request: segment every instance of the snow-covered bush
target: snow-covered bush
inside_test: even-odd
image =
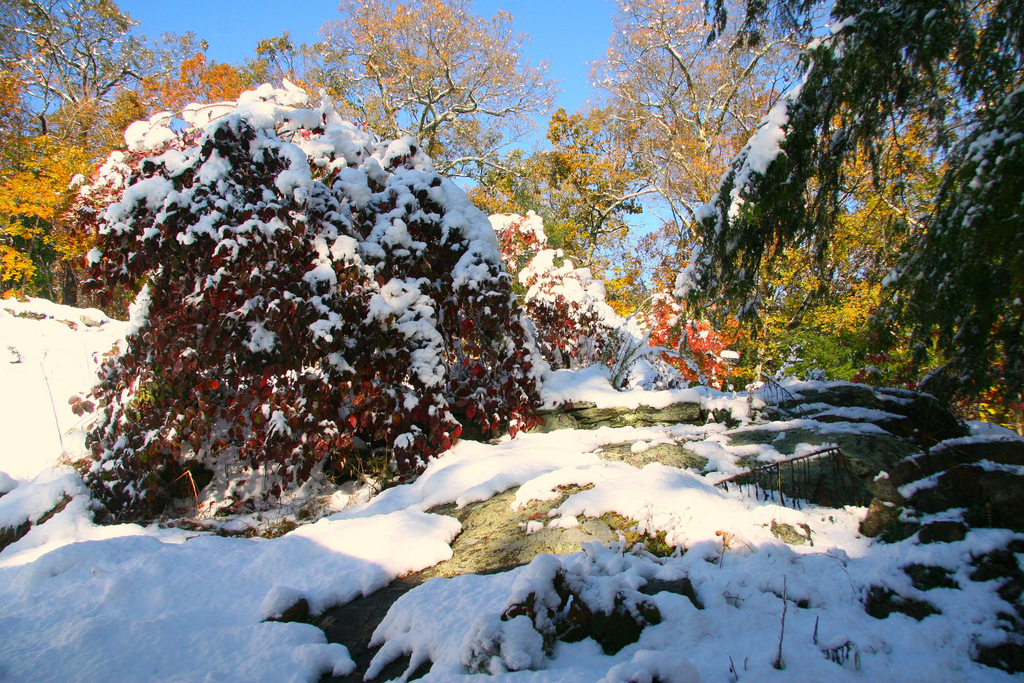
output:
[[[526,215],[491,215],[490,220],[498,236],[503,258],[510,272],[516,273],[525,290],[523,306],[533,326],[538,347],[553,369],[577,369],[596,364],[609,365],[615,386],[638,385],[654,389],[668,388],[692,382],[720,388],[728,370],[726,357],[737,355],[727,349],[726,340],[705,322],[686,319],[680,305],[668,294],[654,295],[649,306],[628,318],[623,318],[606,303],[604,283],[594,278],[589,269],[579,268],[559,250],[549,248],[541,217],[531,211]]]
[[[576,369],[613,359],[619,340],[618,331],[625,322],[606,302],[604,283],[593,278],[588,268],[576,268],[572,260],[564,257],[561,250],[544,249],[536,254],[519,274],[519,280],[525,287],[524,309],[534,325],[538,345],[545,357],[555,369],[563,368]]]
[[[192,125],[177,133],[165,117],[134,125],[125,133],[129,151],[113,153],[81,195],[77,219],[98,235],[88,287],[102,294],[116,286],[145,284],[134,307],[127,351],[106,365],[101,383],[82,411],[97,403],[102,415],[90,438],[95,460],[85,478],[109,511],[121,517],[150,516],[167,504],[169,484],[187,471],[192,479],[204,468],[214,474],[205,498],[266,500],[302,484],[325,468],[352,470],[370,453],[384,454],[400,473],[413,472],[460,437],[462,420],[472,420],[484,433],[532,426],[540,373],[489,222],[454,184],[434,172],[428,159],[411,138],[375,145],[368,134],[341,120],[328,103],[309,110],[301,90],[263,87],[232,103],[184,113]]]
[[[518,279],[524,288],[523,307],[533,326],[538,348],[553,369],[577,369],[600,363],[615,365],[628,343],[625,320],[606,303],[604,283],[594,278],[588,268],[579,268],[558,249],[549,249],[541,217],[531,211],[526,215],[493,215],[490,219],[498,235],[503,257],[510,272],[518,273]]]

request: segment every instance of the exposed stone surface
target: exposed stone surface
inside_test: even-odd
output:
[[[322,629],[330,642],[337,642],[345,645],[356,666],[352,674],[341,677],[324,676],[321,681],[337,683],[361,683],[365,672],[371,661],[374,653],[368,646],[373,633],[395,601],[414,587],[421,584],[425,579],[416,575],[396,580],[381,590],[343,605],[329,609],[313,620],[313,624]],[[407,666],[400,660],[392,663],[382,671],[379,680],[389,680],[401,675]]]
[[[800,529],[792,525],[784,523],[778,523],[772,519],[770,527],[771,533],[777,538],[790,545],[802,545],[809,544],[813,547],[812,533],[808,524],[799,524]]]
[[[864,520],[860,523],[859,530],[862,535],[868,537],[879,537],[895,526],[899,521],[901,509],[891,503],[877,499],[873,499],[870,504],[868,512]]]
[[[27,534],[32,526],[30,522],[26,521],[17,527],[0,527],[0,550],[2,550],[11,544],[19,540]]]
[[[691,580],[689,577],[685,577],[675,580],[671,580],[651,579],[642,587],[638,591],[644,594],[652,596],[662,592],[669,592],[684,596],[689,599],[696,609],[703,610],[704,606],[697,595]]]
[[[635,408],[599,408],[591,404],[580,403],[569,407],[561,407],[539,413],[546,423],[532,430],[545,433],[559,429],[596,429],[600,427],[638,427],[683,424],[702,424],[707,416],[698,403],[676,403],[663,408],[654,408],[646,406]]]
[[[997,645],[986,647],[979,647],[975,659],[978,663],[994,668],[998,668],[1012,674],[1024,673],[1024,646],[1012,641],[1008,641]]]
[[[897,487],[961,465],[974,463],[983,460],[1005,465],[1024,466],[1024,440],[1009,440],[978,441],[963,443],[944,443],[926,451],[904,460],[890,471],[890,478]]]
[[[904,614],[919,621],[931,615],[940,613],[938,609],[927,602],[902,596],[889,589],[876,586],[870,589],[865,605],[865,610],[869,615],[878,619],[884,619],[896,612]]]
[[[828,416],[817,417],[816,413],[821,412],[806,407],[812,404],[822,403],[838,408],[864,408],[884,411],[897,416],[874,422],[896,436],[910,440],[925,448],[941,441],[967,435],[967,430],[961,422],[930,395],[906,390],[882,388],[876,389],[861,385],[839,385],[822,389],[803,389],[796,395],[785,391],[775,409],[791,416],[805,417],[825,421],[838,419]]]
[[[912,564],[902,569],[911,579],[913,585],[917,590],[926,591],[938,588],[959,588],[959,586],[950,576],[952,572],[948,569],[940,567],[917,564]]]
[[[533,623],[535,628],[543,637],[545,650],[550,654],[556,641],[576,642],[590,637],[601,645],[604,652],[610,655],[618,652],[624,647],[638,641],[644,628],[662,622],[661,613],[655,604],[640,596],[639,592],[626,589],[616,594],[610,611],[602,610],[594,604],[593,594],[560,571],[554,578],[552,586],[560,601],[557,606],[544,603],[535,593],[530,593],[522,602],[511,605],[500,618],[505,621],[526,615]],[[485,666],[493,654],[485,651],[476,661]]]
[[[800,474],[806,478],[801,491],[796,473],[782,476],[784,494],[829,506],[871,503],[860,533],[892,542],[918,535],[914,542],[955,542],[964,538],[970,526],[1024,526],[1024,478],[1012,468],[1024,465],[1024,442],[937,443],[943,439],[965,435],[964,426],[931,397],[913,392],[841,385],[824,390],[805,391],[768,409],[767,413],[796,422],[793,429],[780,430],[778,425],[753,425],[725,430],[728,445],[769,444],[785,457],[808,452],[808,445],[839,445],[841,458],[825,457],[809,460]],[[315,620],[331,641],[345,643],[358,667],[352,675],[334,681],[360,681],[374,653],[367,647],[372,632],[398,597],[429,578],[504,571],[526,563],[541,553],[566,554],[581,551],[581,542],[613,542],[622,532],[613,517],[581,520],[576,528],[560,529],[547,528],[548,513],[579,488],[566,489],[557,500],[532,502],[523,510],[511,511],[514,489],[458,510],[453,504],[431,510],[458,518],[464,528],[453,544],[453,558],[444,563],[402,578],[377,593],[330,610]],[[541,431],[703,423],[709,417],[722,423],[726,416],[705,413],[698,404],[677,404],[664,409],[599,408],[582,404],[547,412]],[[659,621],[661,615],[615,610],[607,614],[593,612],[582,599],[572,598],[558,614],[561,626],[544,638],[571,641],[591,636],[610,654],[639,638],[645,625]],[[680,444],[660,444],[634,449],[634,440],[603,446],[597,455],[640,468],[652,462],[704,471],[710,462]],[[978,558],[972,580],[1001,580],[1000,597],[1018,606],[1024,590],[1024,577],[1012,552]],[[880,620],[897,611],[919,620],[938,612],[930,603],[875,586],[865,598],[865,610]],[[1013,672],[1020,656],[1016,632],[1024,633],[1024,620],[1013,618],[1007,643],[978,651],[977,661]],[[913,564],[904,569],[918,591],[959,587],[947,569]],[[685,596],[699,609],[704,608],[688,578],[677,581],[651,580],[639,592],[648,596],[667,590]],[[814,544],[809,527],[771,522],[772,534],[792,545]],[[967,508],[963,521],[934,521],[922,526],[918,516],[955,508]],[[386,666],[377,681],[405,675],[409,660],[402,657]],[[931,475],[936,480],[905,500],[897,488]],[[835,662],[857,656],[856,647],[848,642],[824,653]],[[881,430],[825,426],[837,422],[871,423]],[[535,616],[526,602],[506,616]],[[411,681],[429,670],[429,661],[408,677]],[[868,411],[842,411],[833,408],[864,408]],[[751,469],[764,463],[751,460]]]
[[[996,581],[1000,583],[998,591],[999,597],[1013,606],[1012,610],[999,614],[1001,627],[1006,633],[1006,640],[1001,643],[978,647],[974,657],[977,662],[1012,674],[1024,672],[1024,606],[1024,573],[1016,556],[1024,553],[1024,541],[1017,539],[998,549],[974,559],[972,563],[976,568],[968,577],[973,581]]]
[[[512,511],[511,506],[516,490],[506,491],[486,501],[470,504],[458,510],[453,504],[434,508],[431,512],[453,516],[463,524],[463,530],[452,545],[453,558],[424,571],[424,578],[435,576],[450,577],[468,573],[499,571],[528,563],[538,554],[546,553],[563,555],[582,551],[581,543],[596,541],[606,543],[617,540],[617,534],[602,520],[589,518],[581,521],[579,526],[567,529],[545,527],[532,534],[526,534],[526,526],[531,520],[547,524],[549,511],[562,503],[572,493],[581,489],[574,487],[565,490],[562,496],[555,500],[531,502],[524,510]]]
[[[304,598],[300,598],[298,601],[286,609],[278,616],[267,619],[268,621],[285,622],[306,622],[309,620],[310,612],[308,601]]]
[[[546,527],[534,533],[526,534],[526,524],[531,521],[548,522],[547,513],[580,488],[572,486],[556,500],[531,502],[524,510],[512,511],[511,506],[516,490],[508,490],[486,501],[469,504],[460,509],[453,505],[441,506],[430,511],[453,516],[462,523],[463,529],[452,545],[453,557],[442,563],[399,579],[380,591],[326,611],[312,622],[326,632],[329,641],[345,644],[357,666],[353,674],[345,677],[323,678],[324,681],[351,683],[360,681],[374,654],[368,646],[372,633],[395,601],[409,590],[433,577],[451,577],[469,573],[491,573],[503,571],[525,564],[541,553],[568,554],[581,551],[581,543],[596,541],[607,543],[618,539],[618,534],[601,519],[584,519],[577,528],[563,529]],[[398,659],[384,668],[377,680],[387,680],[402,675],[408,663]]]
[[[966,525],[960,522],[952,521],[937,521],[923,526],[918,533],[918,540],[923,544],[940,543],[949,543],[963,540],[966,537],[967,529]]]
[[[759,426],[726,432],[733,445],[758,444],[769,444],[785,456],[794,456],[798,446],[835,445],[841,450],[843,462],[850,473],[836,471],[828,458],[803,462],[792,473],[786,472],[782,478],[783,492],[786,496],[805,499],[818,504],[836,507],[847,505],[864,505],[876,496],[876,490],[880,485],[876,480],[878,473],[888,471],[900,461],[917,450],[913,444],[892,435],[839,432],[820,432],[802,428],[780,431],[777,427]],[[765,464],[751,460],[745,464],[752,467]]]
[[[1,550],[23,538],[31,529],[34,525],[28,520],[16,527],[0,527],[0,550]],[[43,524],[62,511],[72,500],[71,496],[64,495],[53,508],[36,520],[35,525],[39,525]]]
[[[656,444],[639,451],[633,451],[633,441],[603,446],[597,454],[604,459],[624,462],[638,468],[654,462],[682,469],[704,470],[708,464],[708,459],[698,455],[679,444]]]
[[[970,526],[1007,528],[1024,532],[1024,476],[1011,471],[991,470],[979,465],[959,465],[941,474],[935,486],[918,490],[909,501],[918,510],[925,513],[937,513],[953,508],[967,508],[964,519]]]

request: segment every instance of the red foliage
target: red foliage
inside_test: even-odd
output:
[[[578,269],[558,250],[547,249],[547,240],[540,216],[531,211],[525,216],[515,214],[491,216],[491,223],[495,228],[504,262],[511,273],[518,273],[518,280],[526,289],[522,304],[526,314],[533,324],[535,340],[541,353],[553,369],[579,368],[602,362],[611,363],[618,347],[618,329],[623,320],[606,304],[603,283],[592,279],[589,269]]]
[[[684,319],[681,306],[667,295],[655,296],[651,309],[645,314],[650,333],[650,345],[679,351],[678,354],[662,353],[662,360],[676,368],[686,380],[721,389],[724,381],[728,376],[728,364],[722,359],[722,353],[728,349],[730,342],[706,322]]]
[[[620,341],[619,337],[622,320],[605,301],[603,283],[593,280],[588,269],[578,269],[566,258],[561,266],[554,266],[554,259],[560,257],[560,251],[542,250],[520,275],[520,281],[528,288],[523,304],[527,316],[533,323],[537,344],[542,354],[554,369],[575,369],[599,363],[611,364],[615,361]]]
[[[547,237],[543,229],[542,218],[533,211],[529,211],[526,216],[515,214],[490,216],[490,220],[498,238],[500,251],[509,273],[519,273],[530,259],[538,252],[547,248]]]
[[[321,127],[296,126],[315,112],[279,119],[277,130],[262,130],[237,117],[227,117],[198,135],[178,137],[153,155],[140,152],[114,157],[77,208],[78,221],[99,236],[88,289],[104,294],[119,285],[147,284],[139,305],[145,310],[124,354],[107,362],[94,398],[102,417],[89,438],[96,461],[85,478],[100,501],[118,518],[148,517],[160,512],[170,498],[168,487],[183,470],[209,469],[215,475],[207,497],[262,501],[300,485],[322,468],[351,469],[370,452],[384,453],[400,473],[417,472],[431,457],[451,447],[462,431],[459,414],[487,434],[507,426],[512,433],[536,423],[537,377],[518,309],[483,214],[475,214],[459,189],[433,172],[416,146],[406,142],[374,149],[320,110]],[[340,134],[350,138],[327,153],[308,141],[334,142]],[[302,151],[288,140],[305,145],[310,167],[301,164]]]

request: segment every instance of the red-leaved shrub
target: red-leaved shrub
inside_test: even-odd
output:
[[[99,292],[145,283],[136,303],[126,352],[106,364],[100,385],[78,410],[100,409],[100,418],[89,438],[94,460],[85,478],[97,497],[119,519],[159,514],[170,498],[169,487],[181,475],[206,470],[214,476],[201,497],[208,502],[273,500],[328,468],[349,472],[370,453],[385,454],[400,474],[414,472],[457,440],[466,419],[484,434],[533,426],[540,372],[489,223],[454,183],[439,176],[412,139],[374,145],[369,135],[340,119],[329,106],[306,110],[302,92],[261,87],[232,105],[186,113],[199,127],[176,133],[159,118],[128,128],[128,152],[115,152],[83,191],[77,209],[78,223],[98,236],[88,288]]]
[[[504,260],[510,272],[518,274],[518,279],[524,288],[523,307],[533,325],[537,346],[552,369],[577,369],[599,363],[614,365],[624,341],[624,320],[606,303],[604,282],[593,278],[589,269],[579,268],[559,250],[547,248],[547,239],[540,216],[531,211],[525,216],[515,214],[490,216],[490,220],[496,231]]]
[[[722,390],[723,381],[729,377],[728,355],[738,359],[738,354],[728,351],[728,341],[706,322],[686,318],[680,305],[670,295],[662,293],[654,296],[644,318],[650,333],[650,345],[672,349],[674,353],[662,353],[662,361],[674,367],[685,380]]]

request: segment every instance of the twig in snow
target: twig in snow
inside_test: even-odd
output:
[[[175,479],[173,483],[187,476],[192,489],[194,505],[194,514],[198,517],[198,495],[193,476],[192,477],[191,471],[186,469],[180,476]]]
[[[731,656],[729,657],[730,665],[729,671],[731,676],[731,682],[735,683],[739,680],[739,676],[732,658]]]
[[[778,653],[776,659],[773,663],[773,667],[778,670],[784,669],[785,665],[782,654],[783,646],[785,623],[788,605],[786,577],[784,575],[784,586],[782,598],[783,602],[783,608],[781,620],[781,627],[780,632]]]
[[[50,384],[41,360],[39,365],[44,378],[48,393],[59,441],[62,451],[64,450],[64,446],[61,431]]]

